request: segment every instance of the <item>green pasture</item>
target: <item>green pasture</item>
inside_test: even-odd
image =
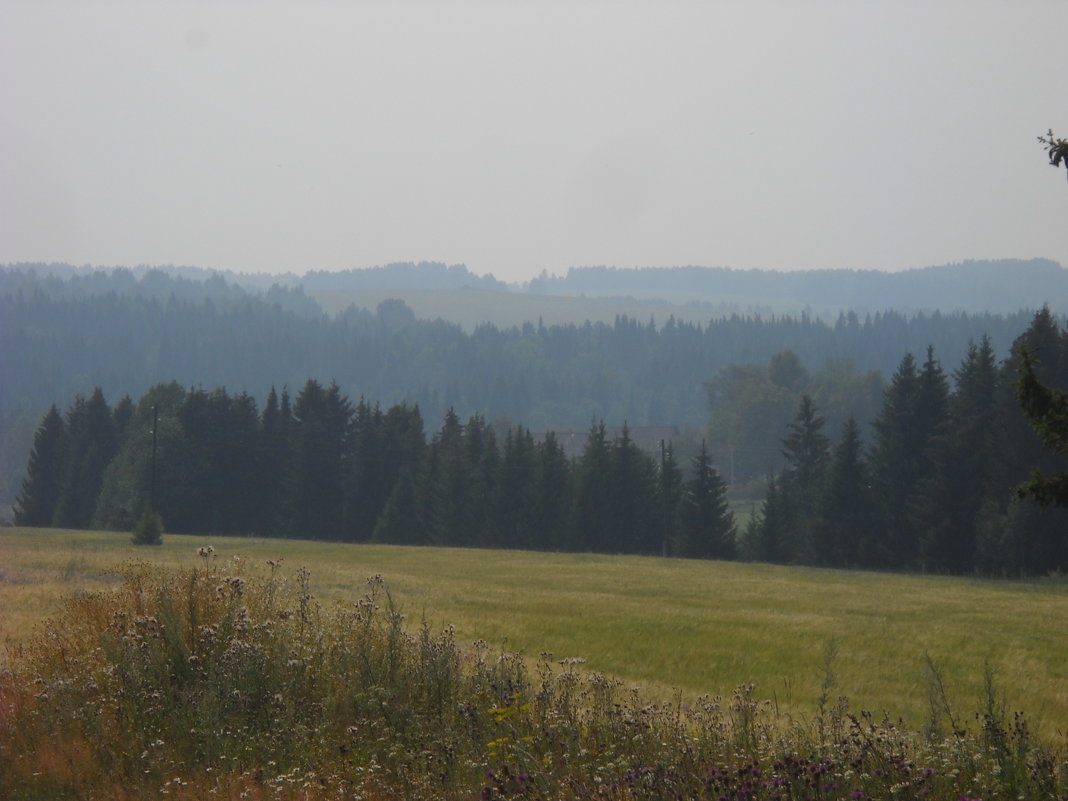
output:
[[[0,528],[0,636],[10,648],[31,633],[34,623],[56,612],[64,594],[109,587],[111,571],[124,560],[136,558],[174,567],[195,565],[197,546],[213,545],[220,560],[243,557],[245,570],[262,569],[267,559],[283,559],[284,570],[308,567],[317,596],[324,603],[357,599],[368,576],[382,574],[413,627],[425,619],[433,629],[454,625],[459,643],[483,639],[496,649],[585,659],[586,668],[609,673],[655,694],[725,694],[740,683],[756,683],[756,695],[774,700],[784,710],[811,717],[820,691],[828,642],[836,643],[834,697],[848,695],[851,708],[904,717],[914,727],[922,726],[929,714],[927,655],[941,669],[951,704],[963,719],[979,709],[985,662],[992,667],[1009,709],[1021,709],[1045,737],[1068,742],[1068,584],[1061,580],[1011,581],[889,574],[640,557],[333,544],[302,541],[166,535],[162,548],[134,548],[125,533]]]

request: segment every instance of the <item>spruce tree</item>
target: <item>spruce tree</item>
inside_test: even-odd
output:
[[[226,531],[238,534],[251,534],[257,531],[256,518],[263,503],[262,486],[258,480],[260,447],[259,412],[257,403],[247,392],[231,396],[225,407],[224,435],[216,445],[214,449],[223,472],[223,484],[229,491],[223,493],[221,500],[223,525]],[[226,476],[233,477],[228,482]]]
[[[96,387],[88,399],[77,397],[67,413],[68,444],[62,480],[62,488],[53,523],[58,526],[69,528],[88,528],[91,524],[103,481],[105,470],[117,451],[117,442],[111,412],[99,387]]]
[[[795,417],[788,427],[788,433],[782,442],[786,466],[780,476],[778,486],[786,499],[791,515],[786,523],[787,531],[785,545],[793,557],[810,562],[812,554],[816,509],[829,457],[829,440],[822,432],[824,420],[817,410],[810,396],[803,394]]]
[[[257,531],[269,536],[277,536],[284,532],[286,525],[286,492],[292,458],[292,429],[293,423],[288,393],[284,386],[280,397],[272,385],[260,418],[258,444],[259,456],[256,471],[261,490],[261,505],[255,516]]]
[[[676,547],[677,554],[685,557],[718,559],[731,559],[735,557],[736,522],[726,499],[726,484],[714,467],[706,443],[703,439],[700,450],[691,463],[692,475],[684,484],[679,506],[679,535]]]
[[[383,462],[386,454],[386,439],[383,413],[377,403],[373,406],[361,397],[354,410],[352,429],[352,449],[348,461],[348,473],[345,479],[345,540],[350,541],[365,541],[370,538],[377,521],[397,481],[397,476],[384,468]]]
[[[163,525],[161,516],[150,507],[146,506],[139,521],[132,532],[131,541],[134,545],[144,545],[155,546],[162,545]]]
[[[172,490],[182,482],[184,467],[179,463],[185,438],[176,415],[186,399],[187,391],[174,381],[153,386],[138,400],[126,429],[120,449],[106,469],[94,515],[94,526],[115,530],[130,530],[137,524],[150,501],[152,478],[153,427],[155,422],[158,450],[155,503],[157,512],[165,519],[180,518],[185,499],[176,496]]]
[[[344,489],[343,480],[345,464],[349,449],[351,406],[334,382],[326,389],[310,378],[297,397],[293,407],[293,446],[287,493],[289,508],[288,532],[290,536],[338,540],[343,538],[342,514]]]
[[[661,537],[661,555],[666,556],[677,551],[676,544],[680,537],[679,524],[679,506],[682,498],[683,484],[683,477],[675,458],[671,443],[661,442],[661,456],[658,486],[658,496],[661,513],[662,532]]]
[[[742,557],[750,560],[783,564],[792,561],[794,555],[793,544],[790,539],[790,524],[792,513],[789,507],[789,498],[782,490],[776,477],[772,474],[768,479],[764,498],[759,511],[749,522],[743,542]]]
[[[176,415],[181,428],[181,438],[168,455],[172,476],[167,487],[172,509],[167,516],[168,530],[180,532],[211,532],[241,534],[252,532],[255,522],[255,469],[258,445],[259,414],[248,395],[231,397],[222,386],[209,392],[202,389],[190,390]]]
[[[45,414],[35,433],[27,468],[27,473],[15,505],[15,521],[16,525],[37,527],[51,525],[55,516],[61,493],[68,441],[66,426],[54,403]]]
[[[875,523],[879,540],[878,567],[907,568],[915,566],[919,559],[919,542],[916,504],[920,489],[933,471],[929,450],[945,424],[948,405],[948,383],[930,347],[922,370],[917,371],[913,355],[906,354],[885,392],[883,408],[875,421],[876,439],[870,458],[874,493],[877,501]]]
[[[615,493],[611,448],[604,420],[592,425],[588,433],[583,453],[575,468],[569,530],[570,534],[564,550],[586,550],[603,553],[619,552],[620,548],[611,514]]]
[[[658,554],[662,549],[662,519],[661,508],[657,501],[657,480],[655,466],[651,458],[634,443],[629,434],[629,428],[625,423],[621,433],[610,449],[609,502],[600,512],[612,526],[614,543],[610,546],[611,550],[631,553]]]
[[[428,531],[420,513],[417,491],[412,471],[408,466],[404,466],[400,471],[397,481],[373,530],[371,540],[375,542],[405,545],[422,545],[428,543]]]
[[[1062,458],[1068,457],[1068,381],[1064,381],[1068,368],[1068,334],[1062,334],[1058,349],[1060,368],[1054,371],[1056,384],[1047,384],[1040,380],[1036,364],[1040,358],[1023,346],[1019,350],[1019,376],[1016,386],[1016,393],[1025,414],[1047,448]],[[1044,508],[1052,505],[1068,508],[1068,473],[1062,462],[1060,471],[1046,474],[1039,468],[1033,468],[1029,479],[1020,487],[1020,497],[1028,497]]]
[[[494,526],[500,535],[500,544],[505,547],[529,549],[543,547],[537,527],[537,517],[536,450],[533,437],[529,431],[522,427],[507,430],[500,460],[499,475],[495,487],[495,495],[493,504]]]
[[[112,426],[116,439],[116,448],[120,450],[124,443],[134,412],[134,405],[129,395],[124,395],[116,404],[112,411]]]
[[[1064,470],[1064,457],[1045,444],[1025,412],[1018,395],[1025,354],[1029,356],[1036,385],[1052,389],[1068,388],[1068,337],[1047,307],[1035,314],[1027,330],[1015,340],[1009,357],[1002,365],[999,399],[1003,414],[998,425],[999,457],[998,485],[1010,497],[1037,472],[1042,476],[1054,476]],[[1016,555],[1018,572],[1033,574],[1068,568],[1068,538],[1063,535],[1068,526],[1068,510],[1048,506],[1042,514],[1029,514],[1012,507],[998,509],[996,516],[984,526],[984,537],[1002,538],[1002,551]],[[990,552],[992,548],[984,544],[983,551]],[[1024,505],[1034,505],[1029,499]]]
[[[536,547],[547,550],[573,550],[576,545],[570,540],[569,517],[574,487],[572,463],[568,459],[561,445],[553,432],[548,432],[542,441],[537,444],[535,452],[535,472],[534,476],[535,492],[535,530],[538,536]]]
[[[999,411],[996,405],[998,389],[998,370],[993,349],[988,338],[984,337],[978,345],[971,342],[967,356],[955,373],[955,390],[949,401],[949,413],[945,426],[933,436],[929,452],[931,469],[919,488],[912,505],[913,517],[919,530],[921,563],[924,568],[946,572],[969,572],[974,569],[979,513],[987,500],[1001,495],[994,481],[999,455],[995,437],[999,427]]]
[[[427,530],[432,543],[439,546],[459,546],[468,545],[467,497],[469,470],[464,450],[463,425],[451,406],[445,414],[441,428],[433,437],[428,448],[422,505],[425,510]]]
[[[464,461],[467,466],[468,479],[464,511],[465,537],[468,543],[477,547],[487,547],[499,544],[500,535],[495,525],[494,505],[495,489],[499,468],[499,453],[494,432],[481,415],[471,415],[463,430],[464,450]]]
[[[833,450],[819,497],[810,555],[815,564],[837,566],[874,565],[877,561],[871,528],[872,502],[869,471],[864,458],[863,444],[855,418],[849,416],[839,441]]]
[[[383,412],[377,403],[373,405],[361,398],[355,409],[352,428],[352,448],[348,462],[348,473],[345,479],[345,538],[354,541],[365,541],[370,538],[398,481],[401,470],[407,468],[414,479],[421,469],[425,446],[422,417],[417,406],[398,404]]]

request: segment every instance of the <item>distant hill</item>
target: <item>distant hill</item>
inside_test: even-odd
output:
[[[363,269],[351,269],[339,271],[309,271],[299,282],[308,291],[356,289],[413,289],[430,290],[477,289],[507,291],[509,286],[490,275],[478,276],[471,272],[463,264],[451,265],[435,262],[422,262],[418,263],[398,263]]]
[[[1006,313],[1049,305],[1054,312],[1068,311],[1068,271],[1055,261],[1037,258],[1029,260],[1009,259],[965,262],[892,273],[851,270],[826,270],[787,272],[764,270],[738,270],[722,267],[694,267],[617,269],[612,267],[574,267],[563,276],[542,275],[528,284],[528,292],[549,295],[564,295],[657,297],[680,302],[685,295],[695,302],[737,302],[744,308],[762,305],[777,307],[791,304],[825,310],[853,310],[859,313],[878,310]]]
[[[88,283],[117,272],[131,288],[148,274],[159,274],[178,282],[190,285],[214,281],[216,291],[220,280],[248,291],[265,290],[275,285],[286,287],[300,286],[317,291],[367,289],[476,289],[506,291],[510,286],[489,275],[479,277],[462,264],[448,265],[438,262],[402,262],[367,268],[332,271],[322,270],[308,272],[302,276],[294,273],[245,273],[188,266],[160,265],[139,265],[134,267],[101,265],[95,266],[86,265],[78,266],[62,263],[14,263],[0,266],[0,272],[32,274],[37,278],[50,278],[82,285],[83,292],[88,289]]]
[[[663,324],[671,317],[695,323],[730,314],[794,315],[803,312],[833,321],[841,312],[873,313],[890,309],[907,314],[922,312],[1007,314],[1049,306],[1055,313],[1068,313],[1068,270],[1052,260],[1038,258],[971,261],[892,273],[854,270],[828,270],[788,272],[707,267],[639,268],[577,267],[558,277],[544,274],[521,287],[504,283],[489,275],[478,277],[462,265],[447,266],[439,263],[395,264],[363,270],[309,273],[295,281],[331,315],[354,305],[373,311],[381,300],[391,296],[404,300],[422,319],[442,318],[470,330],[483,323],[504,327],[542,320],[548,324],[607,322],[622,314]]]
[[[905,314],[941,312],[1012,314],[1022,309],[1036,310],[1046,305],[1059,314],[1068,313],[1068,271],[1049,259],[972,261],[894,273],[846,270],[787,272],[706,267],[645,268],[583,267],[570,269],[565,276],[542,275],[521,288],[469,273],[461,266],[446,267],[440,264],[400,265],[338,273],[312,273],[297,282],[329,314],[337,314],[352,305],[372,311],[384,298],[401,298],[421,319],[445,319],[470,331],[482,323],[505,327],[541,320],[548,324],[610,323],[620,314],[662,325],[672,317],[679,321],[703,322],[730,314],[797,315],[803,312],[830,321],[850,310],[862,315],[891,309]]]
[[[184,266],[95,268],[62,264],[20,264],[0,266],[0,271],[16,271],[58,284],[50,294],[83,297],[120,288],[120,294],[193,300],[207,296],[237,299],[246,293],[259,294],[297,312],[314,313],[312,298],[329,314],[337,314],[352,305],[373,311],[384,298],[402,298],[422,319],[445,319],[469,330],[482,322],[504,327],[543,320],[547,323],[611,322],[619,313],[663,324],[670,317],[696,322],[728,314],[796,314],[802,311],[831,321],[841,312],[873,313],[892,309],[900,313],[953,312],[1009,314],[1049,306],[1054,313],[1068,314],[1068,270],[1052,260],[1032,259],[975,260],[892,273],[867,270],[823,270],[788,272],[699,266],[624,268],[597,266],[571,268],[562,277],[545,273],[522,286],[503,282],[490,274],[478,276],[462,264],[447,265],[441,262],[395,263],[363,269],[277,274],[246,274]],[[5,289],[11,289],[12,278],[4,279]],[[103,280],[114,273],[122,280]]]

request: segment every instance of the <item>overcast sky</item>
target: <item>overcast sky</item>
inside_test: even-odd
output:
[[[1068,1],[966,1],[614,2],[76,2],[1,0],[0,19],[0,262],[51,261],[99,265],[182,264],[255,273],[367,267],[397,261],[445,261],[515,282],[581,265],[903,269],[970,259],[1044,256],[1068,265],[1068,181],[1047,164],[1036,136],[1049,128],[1068,137]]]

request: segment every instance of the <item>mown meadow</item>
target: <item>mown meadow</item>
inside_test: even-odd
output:
[[[99,763],[99,743],[146,759],[144,787],[121,797],[156,797],[146,789],[189,798],[211,786],[226,798],[255,783],[260,797],[472,797],[777,797],[1055,797],[1064,790],[1063,761],[1068,735],[1068,584],[1059,580],[1009,582],[631,557],[342,545],[295,541],[166,536],[161,548],[134,549],[125,534],[0,529],[0,629],[6,648],[5,722],[0,757],[22,784],[19,797],[77,796],[78,774],[96,764],[95,781],[137,773],[137,759]],[[319,764],[320,790],[301,796],[298,783],[274,781]],[[78,740],[61,755],[40,747],[79,720]],[[259,706],[237,701],[249,687],[267,700]],[[155,741],[174,743],[165,760],[151,755]],[[54,772],[52,785],[32,775],[44,765]],[[15,754],[37,753],[39,762],[11,762]],[[22,692],[31,674],[42,684],[32,693]],[[148,562],[143,567],[119,566],[132,557]],[[375,730],[374,747],[359,733]]]

